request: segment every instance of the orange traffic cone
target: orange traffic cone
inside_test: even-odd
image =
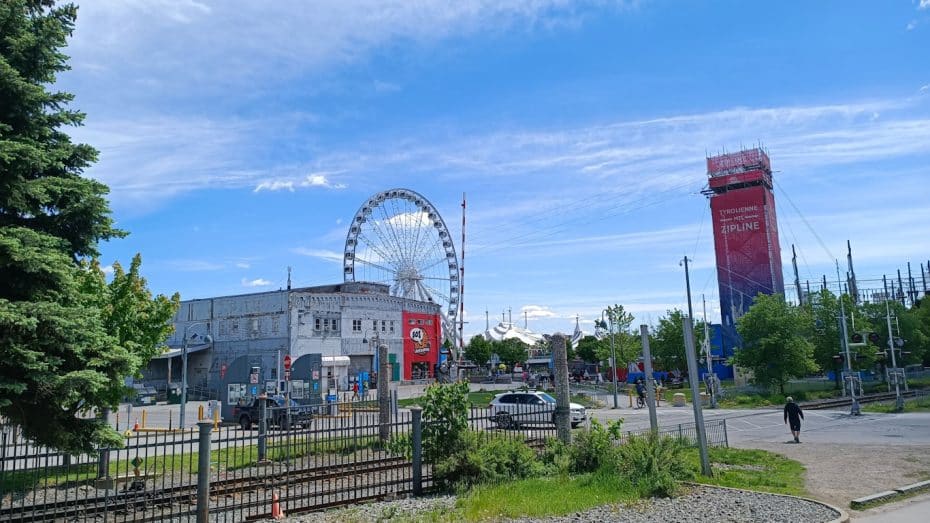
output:
[[[139,426],[139,422],[137,417],[136,419],[133,427],[133,431],[138,432],[140,427]]]
[[[280,506],[279,497],[277,493],[272,493],[272,518],[277,520],[285,518],[285,514]]]

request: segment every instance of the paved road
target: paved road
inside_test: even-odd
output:
[[[805,411],[805,419],[802,425],[802,442],[867,445],[930,446],[930,413],[886,414],[876,414],[866,413],[860,416],[850,416],[846,410]],[[772,443],[785,442],[791,439],[780,408],[761,409],[704,409],[705,420],[726,418],[730,443],[767,442]],[[649,427],[648,411],[644,409],[621,408],[616,410],[610,409],[595,409],[589,411],[592,417],[602,421],[624,418],[624,430],[637,430]],[[660,407],[657,411],[657,417],[661,428],[693,422],[693,412],[690,405],[686,407]]]
[[[893,504],[874,508],[867,511],[860,516],[854,517],[851,519],[858,523],[924,523],[930,520],[930,494],[928,494]]]

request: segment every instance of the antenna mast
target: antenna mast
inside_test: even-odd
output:
[[[462,228],[461,251],[460,280],[459,278],[459,300],[460,304],[459,319],[459,357],[461,358],[464,353],[464,336],[463,332],[464,328],[464,279],[465,269],[464,265],[465,261],[465,240],[466,210],[466,195],[463,191],[462,208]]]

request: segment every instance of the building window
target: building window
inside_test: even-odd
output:
[[[337,318],[334,318],[330,319],[330,331],[338,333],[340,331],[339,326],[339,321]]]
[[[418,319],[417,322],[418,325],[423,325],[423,321],[422,319]]]
[[[353,332],[361,332],[362,330],[362,320],[358,319],[354,319],[352,324],[352,328]]]
[[[393,320],[391,320],[389,324],[389,332],[393,334],[395,331],[395,321]]]
[[[319,332],[322,330],[322,318],[318,317],[314,318],[314,331]]]
[[[409,319],[408,321],[409,325],[415,325],[415,320],[413,319]]]
[[[433,320],[429,319],[425,321],[427,325],[431,325],[433,324]]]
[[[372,329],[373,331],[377,331],[377,320],[372,320]]]
[[[385,320],[381,320],[381,332],[387,332],[387,321]]]

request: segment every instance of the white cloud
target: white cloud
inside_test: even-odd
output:
[[[313,173],[306,176],[306,178],[299,184],[303,187],[320,187],[332,189],[342,189],[346,188],[346,184],[334,184],[327,178],[327,174],[336,174],[334,173]]]
[[[906,30],[908,31],[912,31],[914,29],[918,26],[918,20],[911,20],[906,26]]]
[[[409,45],[483,32],[501,32],[521,28],[547,28],[577,21],[584,5],[603,5],[605,0],[590,0],[579,3],[565,0],[461,0],[453,3],[443,0],[342,0],[334,2],[314,2],[311,8],[297,0],[283,0],[267,3],[214,0],[192,1],[148,0],[83,0],[81,4],[79,23],[69,52],[79,62],[86,61],[132,71],[134,78],[172,84],[224,89],[231,83],[279,81],[302,72],[318,72],[330,66],[363,61],[372,51],[396,43]],[[211,84],[211,80],[221,75],[225,82]],[[627,3],[617,0],[608,4],[622,5]]]
[[[238,262],[234,265],[238,268],[244,269],[248,269],[252,266],[249,263],[245,262]]]
[[[921,86],[919,90],[920,93],[924,93],[930,91],[930,84],[926,84],[922,86]]]
[[[291,249],[295,254],[322,259],[326,261],[342,264],[343,260],[343,253],[324,249],[314,249],[302,247]]]
[[[530,319],[551,318],[557,317],[557,314],[545,306],[533,305],[526,305],[520,308],[521,316],[525,314],[526,318]]]
[[[930,0],[920,0],[919,4],[918,9],[926,9],[930,8]]]
[[[291,181],[283,181],[276,180],[272,181],[265,181],[258,184],[252,192],[260,192],[264,190],[271,191],[286,190],[290,192],[294,192],[294,183]]]
[[[242,286],[247,287],[261,287],[268,286],[272,284],[272,282],[268,280],[260,278],[249,280],[244,277],[241,281]]]
[[[307,176],[301,180],[268,180],[260,182],[253,190],[253,192],[270,191],[286,190],[293,193],[297,187],[302,188],[322,188],[339,190],[347,188],[346,184],[339,183],[333,183],[327,178],[326,174],[335,174],[333,173],[314,173]]]
[[[113,265],[107,265],[101,267],[101,271],[106,275],[108,276],[113,274],[114,273],[114,269]]]

